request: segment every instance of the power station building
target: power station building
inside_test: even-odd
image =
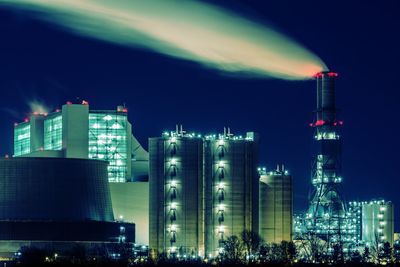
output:
[[[93,159],[105,160],[109,162],[108,171],[108,180],[111,182],[125,182],[140,179],[148,174],[148,153],[142,147],[132,134],[132,128],[127,116],[127,109],[119,105],[116,110],[89,110],[89,105],[85,100],[81,103],[75,104],[68,102],[61,109],[49,114],[39,114],[35,112],[23,122],[15,125],[14,130],[14,157],[24,156],[25,157],[55,157]]]
[[[139,143],[132,133],[132,126],[128,119],[128,111],[124,106],[119,106],[114,110],[91,110],[87,101],[83,101],[79,103],[68,102],[60,108],[49,114],[41,114],[34,112],[21,123],[16,123],[14,127],[14,157],[40,157],[86,159],[104,160],[108,162],[107,173],[113,206],[114,217],[127,222],[135,222],[138,230],[137,242],[148,245],[148,153]]]
[[[292,230],[293,226],[292,222],[293,214],[293,197],[292,178],[288,171],[278,165],[277,170],[267,172],[265,168],[259,168],[260,178],[260,209],[259,220],[260,222],[259,233],[265,242],[270,243],[275,243],[279,244],[283,241],[292,241]]]
[[[0,194],[0,253],[16,252],[21,246],[53,247],[55,250],[67,247],[71,248],[75,244],[79,243],[88,248],[101,244],[117,243],[121,241],[134,243],[135,239],[134,233],[135,231],[134,224],[117,222],[114,221],[109,186],[107,179],[107,161],[97,160],[61,158],[51,158],[20,157],[0,159],[0,183],[2,187]]]
[[[246,137],[237,137],[229,133],[206,136],[190,134],[178,129],[176,132],[166,133],[159,137],[149,139],[150,166],[149,178],[151,199],[150,203],[150,249],[154,255],[165,252],[172,256],[184,257],[188,256],[214,257],[221,253],[227,236],[238,235],[244,230],[258,231],[258,176],[257,172],[258,154],[258,137],[253,133],[248,133]]]

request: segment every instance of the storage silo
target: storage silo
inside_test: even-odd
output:
[[[258,160],[258,136],[254,133],[247,133],[247,137],[235,136],[228,132],[217,136],[211,136],[205,137],[204,145],[205,207],[205,225],[206,257],[214,257],[223,252],[224,243],[227,237],[234,235],[239,237],[244,230],[248,230],[258,232],[258,199],[259,189],[257,168]]]
[[[204,256],[203,189],[203,138],[191,134],[187,134],[181,130],[176,132],[166,133],[161,137],[151,138],[149,140],[150,163],[149,182],[150,199],[149,204],[150,213],[149,220],[150,225],[149,230],[150,234],[149,241],[150,252],[153,256],[164,253],[172,257],[190,257]]]
[[[373,246],[378,243],[378,244],[382,244],[388,242],[393,246],[394,232],[394,206],[392,202],[388,201],[380,200],[375,201],[364,202],[362,206],[362,219],[361,217],[362,225],[361,227],[362,231],[362,239],[364,243],[368,246]]]
[[[277,166],[276,171],[266,172],[265,168],[259,169],[260,175],[260,227],[259,232],[264,241],[268,243],[280,243],[283,241],[292,241],[293,199],[292,178],[282,165],[282,167]]]

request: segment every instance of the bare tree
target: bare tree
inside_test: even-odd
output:
[[[340,242],[333,245],[332,262],[335,264],[343,264],[344,262],[343,246]]]
[[[400,243],[397,241],[396,241],[393,246],[393,255],[395,263],[400,263]]]
[[[374,263],[376,263],[380,264],[381,262],[381,255],[380,257],[381,252],[381,248],[382,244],[379,240],[379,235],[377,231],[374,234],[373,242],[372,243],[370,247],[370,252],[371,258]]]
[[[293,241],[289,241],[291,242],[288,242],[287,247],[287,251],[288,259],[291,264],[293,264],[295,260],[297,257],[297,250],[296,246]]]
[[[270,244],[266,243],[263,243],[260,247],[259,255],[261,263],[262,262],[267,262],[271,261],[271,248]]]
[[[392,248],[389,242],[385,242],[382,247],[380,253],[380,255],[381,261],[386,263],[387,264],[392,263],[393,261]]]
[[[224,246],[224,251],[223,256],[224,260],[230,263],[239,263],[243,261],[244,257],[244,253],[245,249],[240,239],[236,236],[231,236],[226,239]]]
[[[321,263],[326,255],[327,255],[328,247],[328,242],[323,241],[314,234],[308,234],[310,235],[305,235],[303,239],[299,241],[299,252],[303,258],[309,262],[316,263]]]
[[[253,231],[245,230],[243,232],[242,230],[241,237],[242,241],[246,249],[246,254],[250,260],[256,253],[258,253],[262,244],[262,239],[259,234]]]
[[[371,262],[370,261],[371,257],[370,252],[370,250],[368,246],[367,245],[364,249],[362,257],[362,261],[365,263]]]

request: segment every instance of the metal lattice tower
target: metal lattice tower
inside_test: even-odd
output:
[[[315,143],[315,149],[312,170],[312,181],[313,189],[310,198],[308,211],[305,217],[305,226],[307,234],[312,235],[326,241],[327,247],[331,248],[333,244],[342,243],[347,240],[347,231],[348,225],[346,217],[346,206],[340,190],[342,179],[340,176],[341,162],[341,141],[338,132],[338,127],[342,125],[343,121],[338,121],[336,117],[335,94],[335,80],[338,73],[330,72],[321,72],[316,75],[317,85],[317,108],[314,122],[309,125],[315,128],[314,137]]]

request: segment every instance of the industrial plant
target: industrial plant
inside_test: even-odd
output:
[[[394,232],[394,204],[381,199],[365,201],[346,201],[342,191],[341,160],[342,145],[340,132],[343,122],[338,118],[335,100],[335,83],[338,73],[326,71],[316,74],[317,90],[315,117],[310,126],[313,130],[313,141],[311,177],[311,191],[307,211],[294,214],[293,177],[283,165],[278,165],[276,169],[260,167],[259,156],[260,135],[249,131],[244,136],[234,135],[228,127],[220,134],[200,134],[186,132],[181,125],[157,137],[150,137],[148,151],[142,147],[133,134],[126,107],[120,105],[114,110],[91,110],[87,101],[76,103],[69,102],[50,113],[33,113],[22,122],[14,125],[14,155],[0,160],[0,182],[4,185],[0,198],[0,253],[16,252],[21,246],[51,247],[60,249],[79,243],[91,248],[99,244],[139,243],[148,249],[148,256],[154,259],[161,256],[176,259],[221,259],[226,255],[227,243],[233,237],[251,233],[267,244],[295,244],[298,249],[298,259],[318,262],[318,257],[331,258],[339,249],[343,253],[359,252],[368,247],[378,251],[387,243],[391,245],[399,243]],[[247,259],[254,259],[257,255],[247,252]]]

